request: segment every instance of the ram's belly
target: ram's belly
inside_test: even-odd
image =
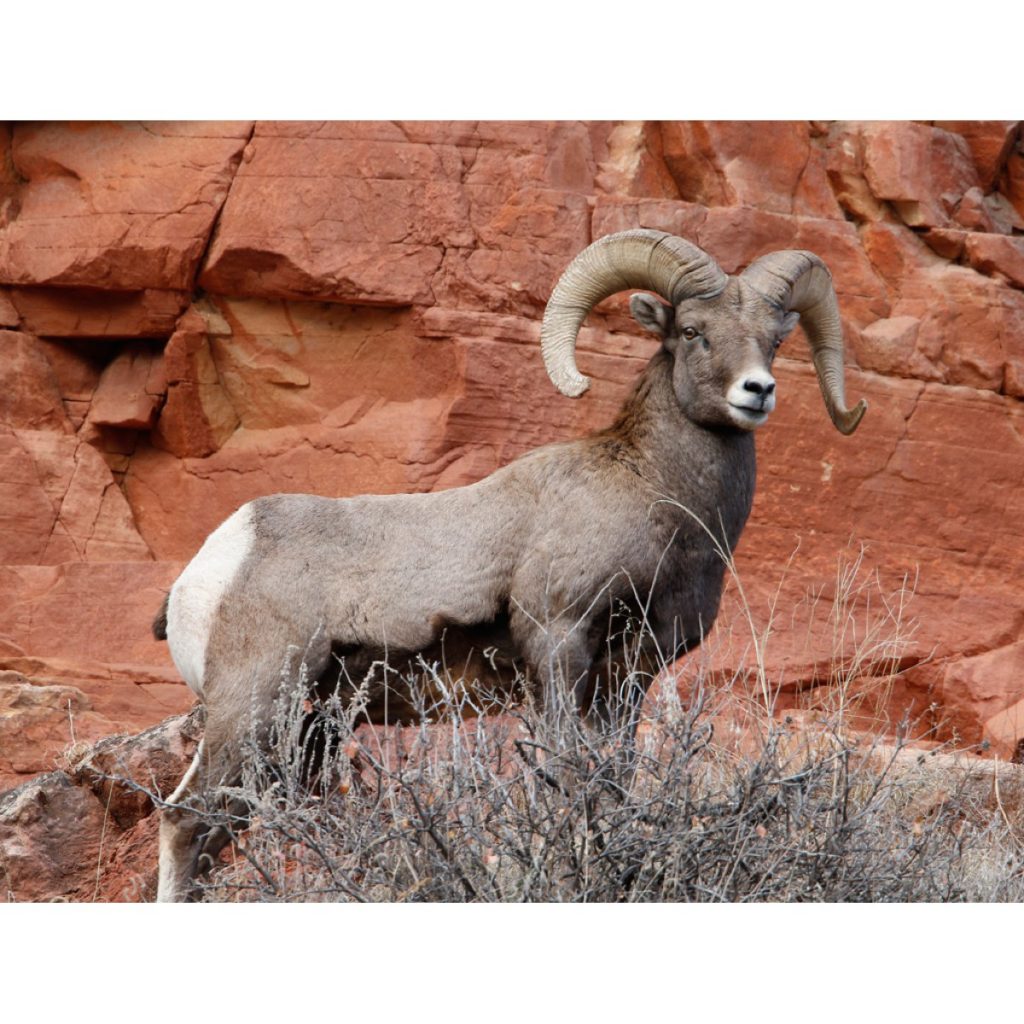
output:
[[[344,697],[360,700],[364,719],[376,724],[418,721],[422,716],[459,707],[465,715],[487,711],[489,703],[516,693],[525,682],[508,627],[508,618],[504,612],[491,621],[469,625],[447,624],[441,627],[436,639],[425,647],[410,651],[385,650],[372,646],[336,645],[329,666],[317,682],[316,690],[321,699],[337,689]]]

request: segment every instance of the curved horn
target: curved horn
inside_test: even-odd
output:
[[[656,292],[674,305],[685,297],[716,295],[724,289],[728,279],[713,259],[697,246],[679,237],[655,230],[635,229],[606,236],[594,242],[575,257],[556,284],[546,308],[541,329],[541,348],[547,372],[560,392],[571,397],[580,396],[589,386],[589,379],[578,372],[575,360],[575,344],[580,327],[591,309],[599,302],[617,292],[632,288],[645,288]]]
[[[838,305],[830,272],[821,259],[813,253],[800,250],[783,250],[763,256],[756,260],[739,276],[773,304],[799,313],[810,345],[819,383],[828,413],[837,429],[848,436],[856,429],[868,406],[862,398],[852,410],[845,405],[843,341]]]

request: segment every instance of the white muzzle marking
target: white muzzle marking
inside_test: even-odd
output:
[[[750,369],[740,374],[728,389],[726,398],[729,408],[729,414],[735,424],[745,429],[751,429],[763,424],[775,407],[775,391],[776,383],[771,374],[761,369]]]

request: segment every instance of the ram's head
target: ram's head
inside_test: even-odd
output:
[[[592,244],[573,261],[559,280],[546,310],[542,328],[542,351],[549,374],[561,393],[577,397],[590,383],[577,369],[574,356],[577,333],[588,312],[602,299],[626,289],[647,288],[657,295],[633,295],[630,310],[641,325],[660,336],[674,359],[673,384],[682,409],[695,422],[752,430],[764,423],[775,405],[775,381],[770,369],[778,346],[800,319],[809,342],[826,407],[836,428],[846,435],[854,432],[867,407],[863,400],[848,410],[844,396],[843,339],[836,297],[829,271],[819,257],[807,251],[785,250],[762,256],[739,275],[727,276],[707,253],[686,240],[658,231],[640,229],[607,236]]]

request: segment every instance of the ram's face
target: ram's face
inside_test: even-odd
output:
[[[657,322],[666,347],[675,357],[673,381],[679,403],[689,418],[705,425],[730,426],[751,431],[762,425],[776,406],[776,384],[771,368],[779,345],[798,320],[797,314],[779,311],[738,279],[732,279],[720,295],[710,299],[684,299],[673,311],[663,305],[660,310],[644,309],[644,302],[633,302],[634,315],[650,331]],[[651,295],[634,298],[652,300]]]

